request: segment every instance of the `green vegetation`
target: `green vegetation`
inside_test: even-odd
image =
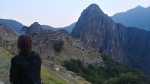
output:
[[[105,66],[95,67],[97,66],[89,65],[85,67],[82,62],[78,60],[74,60],[66,61],[64,62],[64,66],[69,70],[76,72],[77,74],[78,75],[83,77],[87,80],[94,84],[150,84],[150,81],[148,77],[144,75],[139,71],[130,67],[117,62],[114,62],[114,61],[110,59],[106,56],[102,55],[104,56],[102,56],[105,63]]]
[[[43,84],[67,84],[67,82],[63,79],[57,76],[48,70],[46,67],[42,66],[42,69],[41,74],[43,75],[41,75],[43,82]]]
[[[138,75],[133,74],[129,72],[130,73],[124,73],[119,75],[121,76],[117,77],[111,78],[104,83],[105,84],[143,84],[143,83],[139,77],[138,76]]]
[[[64,46],[64,42],[62,40],[60,41],[55,41],[53,44],[53,45],[55,52],[59,53],[60,52],[61,52]]]
[[[0,47],[0,81],[5,82],[7,84],[8,84],[9,80],[8,81],[9,77],[9,74],[10,62],[12,55],[7,52],[6,51],[4,48]]]

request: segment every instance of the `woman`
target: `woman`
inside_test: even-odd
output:
[[[21,35],[18,39],[17,47],[19,51],[19,54],[13,57],[11,60],[10,77],[9,75],[10,79],[10,82],[13,84],[41,84],[40,74],[41,70],[41,59],[38,53],[37,53],[33,51],[32,50],[32,41],[30,37],[31,36],[25,35]]]

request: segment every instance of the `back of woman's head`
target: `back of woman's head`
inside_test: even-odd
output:
[[[21,35],[20,37],[19,35],[17,46],[20,52],[28,56],[28,54],[29,56],[32,50],[32,41],[30,37],[31,36],[25,35]]]

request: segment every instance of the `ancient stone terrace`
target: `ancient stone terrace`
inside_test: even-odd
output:
[[[88,47],[82,43],[79,39],[74,38],[68,35],[61,32],[50,30],[43,30],[41,31],[36,31],[36,32],[32,34],[33,43],[34,47],[34,50],[39,52],[41,56],[42,59],[51,61],[52,62],[58,64],[63,64],[63,61],[73,59],[77,59],[78,61],[78,59],[84,62],[85,64],[92,63],[100,65],[103,62],[101,57],[97,50],[96,50],[92,48]],[[57,53],[54,51],[53,44],[58,41],[62,41],[64,42],[64,46],[62,51],[61,53]]]

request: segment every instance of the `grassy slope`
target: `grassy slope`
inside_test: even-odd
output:
[[[42,75],[42,79],[44,84],[66,84],[68,83],[64,80],[60,78],[48,70],[46,67],[42,66],[42,73],[41,71]]]
[[[64,79],[66,77],[62,78],[61,78],[57,76],[53,73],[49,71],[46,67],[42,66],[41,76],[42,78],[43,84],[89,84],[89,82],[85,81],[81,81],[73,79],[71,79],[68,81]],[[9,78],[9,73],[10,65],[10,61],[13,56],[14,55],[11,55],[8,51],[7,52],[4,48],[0,47],[0,81],[5,82],[7,83],[5,84],[8,84]],[[72,82],[69,81],[72,80]]]
[[[0,81],[7,82],[7,84],[9,80],[7,79],[9,79],[9,75],[10,61],[13,56],[3,48],[1,46],[0,48]],[[44,84],[66,84],[68,83],[64,80],[60,78],[51,72],[46,69],[46,68],[42,66],[42,79]]]
[[[10,62],[12,55],[10,54],[6,51],[4,51],[6,50],[0,47],[0,81],[6,82],[6,84],[8,84],[9,74]]]

